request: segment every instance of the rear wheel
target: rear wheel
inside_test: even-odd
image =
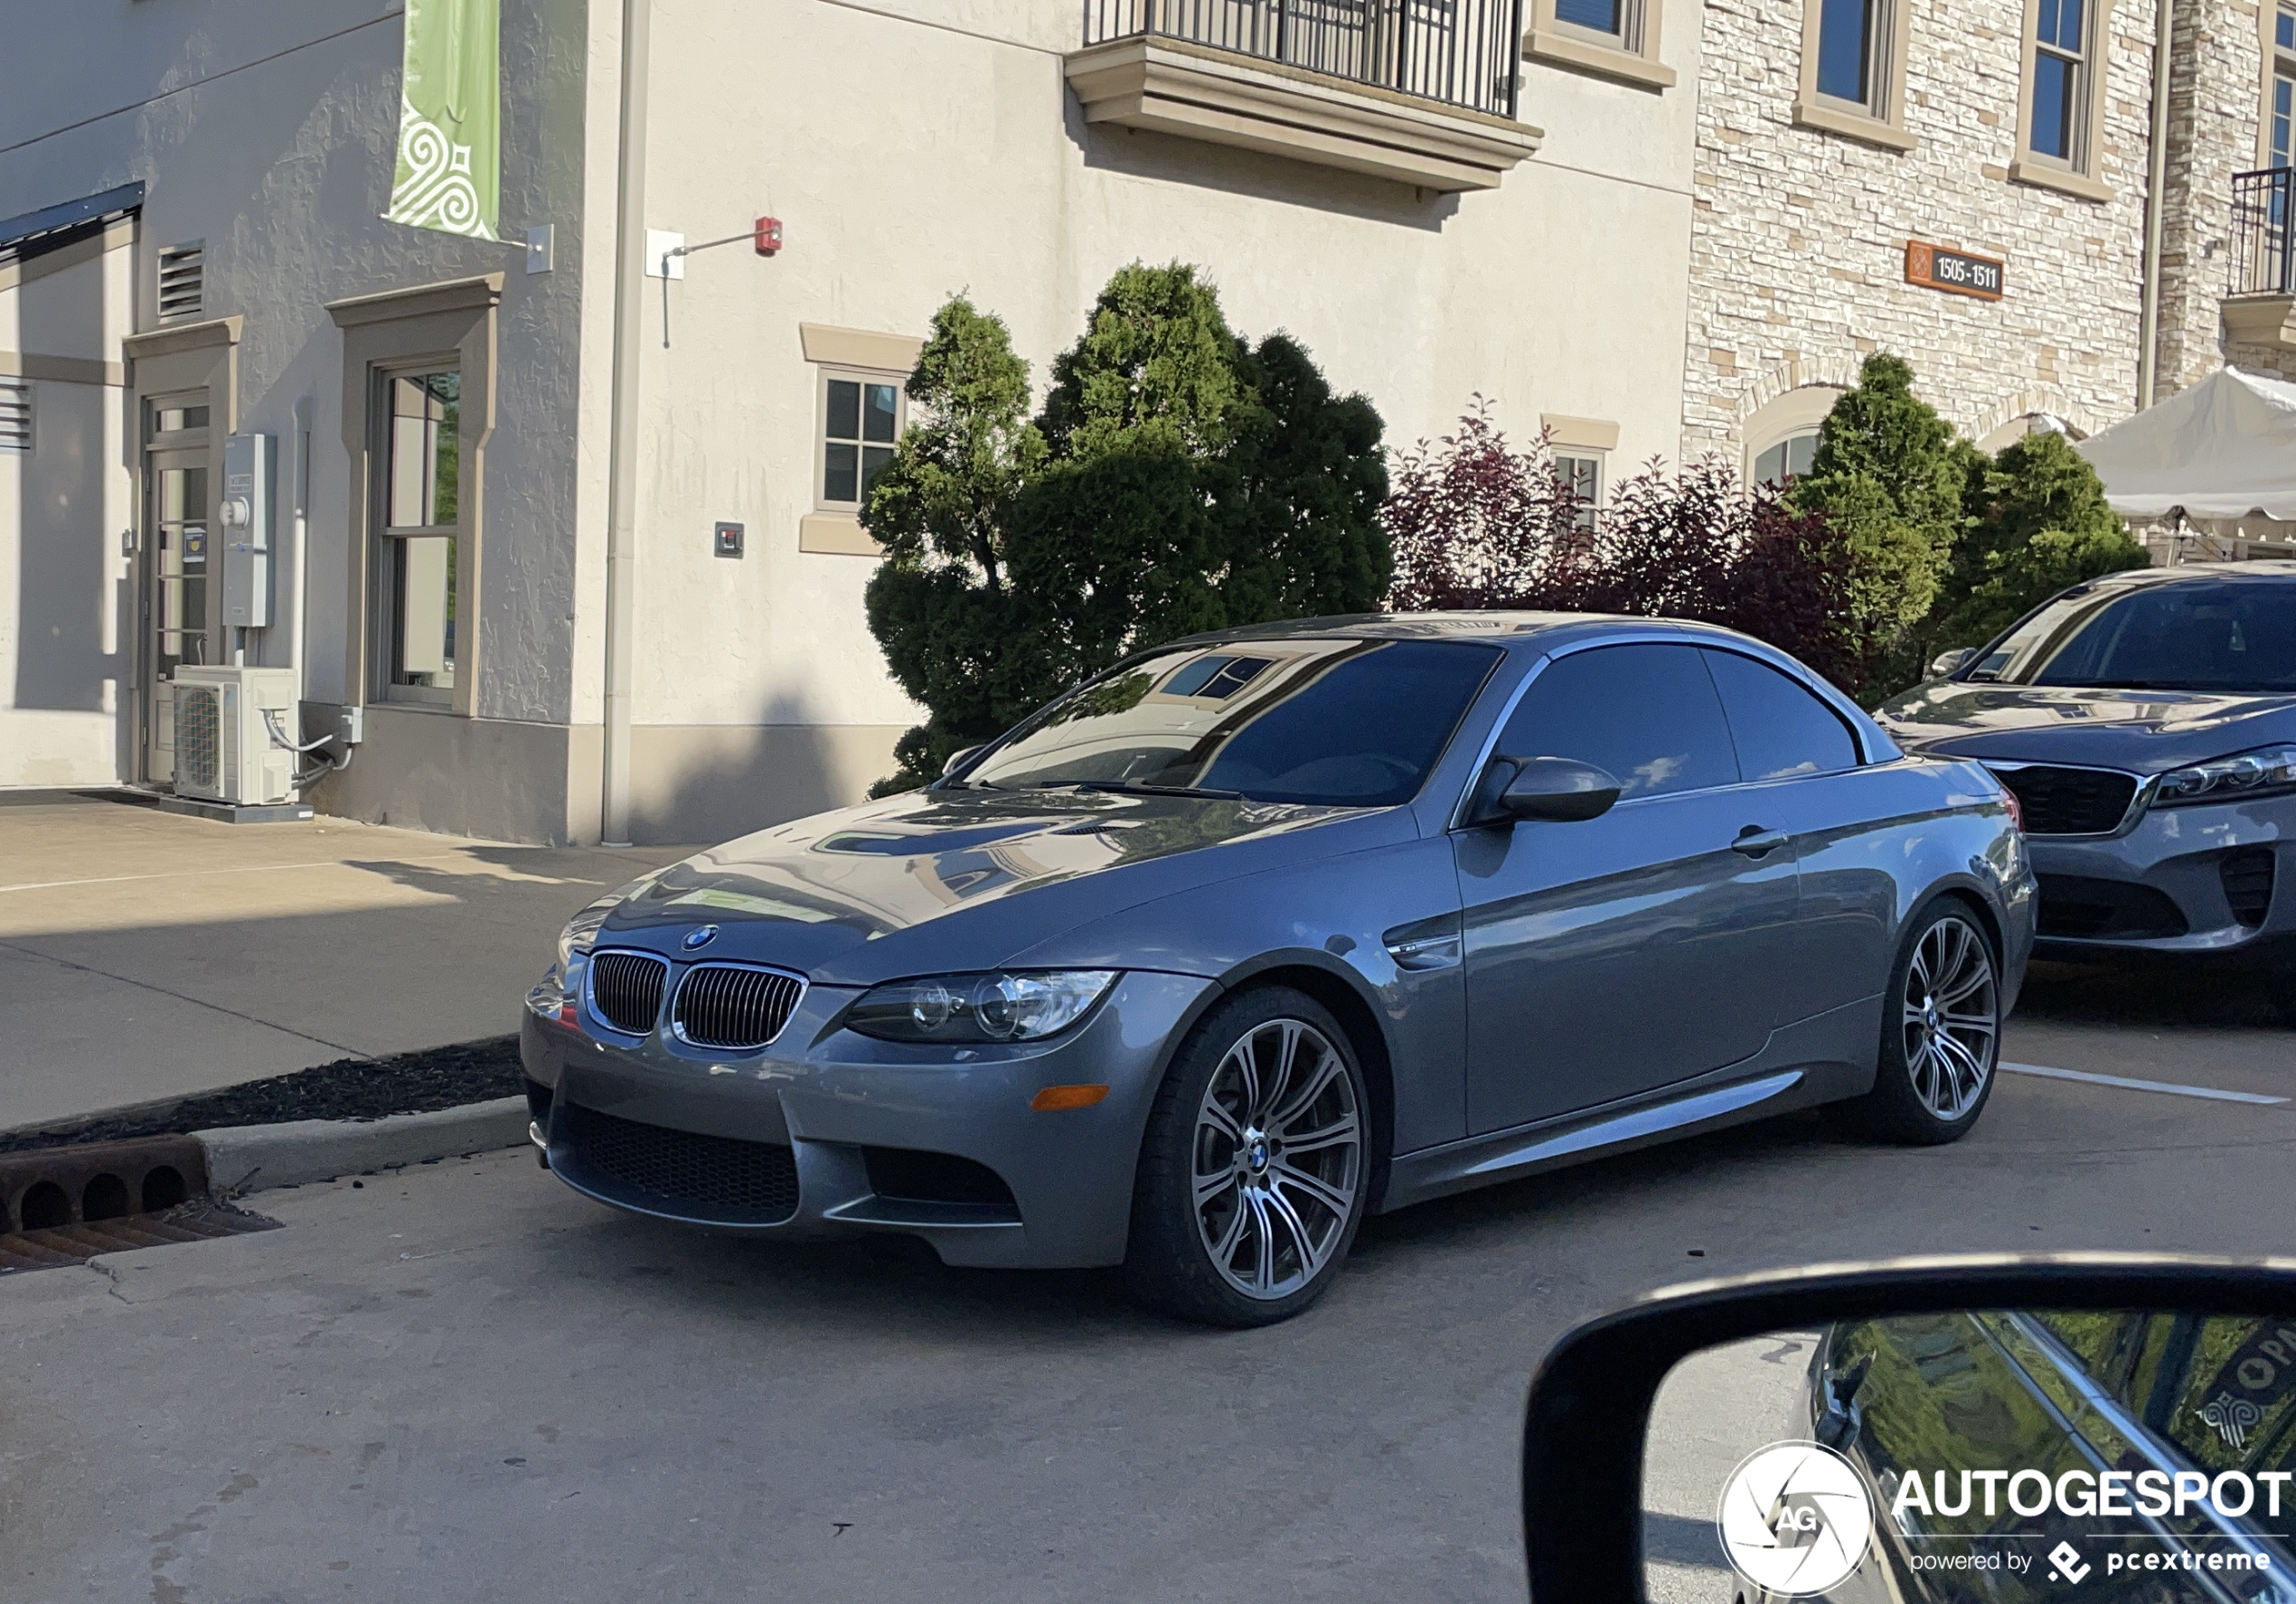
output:
[[[1184,1318],[1230,1327],[1266,1325],[1292,1317],[1322,1296],[1350,1249],[1361,1215],[1369,1170],[1364,1082],[1348,1037],[1327,1010],[1302,992],[1274,987],[1240,995],[1218,1007],[1190,1034],[1159,1093],[1143,1143],[1124,1273],[1127,1290],[1143,1305]]]
[[[1973,1126],[1993,1087],[2000,1028],[1999,965],[1991,940],[1971,908],[1955,898],[1943,897],[1927,904],[1911,923],[1885,996],[1885,1015],[1876,1083],[1869,1093],[1827,1108],[1838,1123],[1858,1133],[1908,1144],[1927,1145],[1956,1140]]]

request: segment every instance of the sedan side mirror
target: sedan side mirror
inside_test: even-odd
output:
[[[942,777],[946,778],[954,774],[974,756],[984,749],[983,745],[978,744],[953,752],[943,765]]]
[[[1958,671],[1975,655],[1975,648],[1962,648],[1946,652],[1934,658],[1927,667],[1931,678],[1944,678]]]
[[[1662,1290],[1570,1331],[1543,1361],[1530,1386],[1521,1459],[1526,1558],[1532,1604],[1639,1604],[1694,1584],[1713,1597],[1956,1599],[1972,1597],[1971,1572],[2021,1597],[2051,1597],[2093,1572],[2113,1598],[2134,1571],[2232,1571],[2224,1597],[2285,1600],[2296,1561],[2281,1364],[2269,1362],[2296,1323],[2296,1264],[2119,1253],[1925,1258],[1711,1280]],[[2142,1396],[2121,1377],[2138,1354],[2161,1356]],[[2076,1415],[2043,1414],[2035,1398],[2091,1399]],[[1989,1512],[1982,1521],[1944,1518],[1970,1514],[1972,1482]]]
[[[1483,800],[1472,821],[1477,824],[1508,823],[1519,821],[1555,822],[1584,821],[1599,816],[1616,803],[1622,789],[1619,781],[1597,766],[1565,757],[1539,756],[1526,758],[1493,757],[1480,789]]]

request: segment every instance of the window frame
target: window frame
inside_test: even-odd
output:
[[[2014,158],[2006,170],[2009,182],[2051,189],[2080,199],[2102,203],[2113,201],[2115,192],[2101,176],[2105,143],[2104,125],[2111,70],[2113,0],[2083,0],[2084,34],[2077,75],[2079,104],[2072,118],[2075,149],[2068,158],[2037,150],[2032,144],[2032,122],[2038,89],[2037,68],[2042,51],[2037,36],[2042,0],[2024,0],[2020,67]]]
[[[1801,676],[1759,656],[1724,642],[1697,643],[1701,653],[1734,657],[1778,675],[1801,690],[1834,719],[1848,741],[1852,759],[1848,766],[1755,777],[1746,775],[1746,753],[1738,745],[1737,725],[1731,717],[1729,694],[1717,677],[1714,684],[1740,765],[1742,785],[1786,783],[1803,779],[1817,779],[1850,773],[1870,765],[1872,760],[1858,732],[1840,710]]]
[[[445,539],[451,541],[450,596],[458,603],[455,623],[464,626],[468,607],[461,589],[460,556],[466,536],[461,477],[464,456],[461,395],[458,382],[456,404],[456,515],[453,523],[400,525],[390,521],[396,466],[395,385],[405,380],[451,373],[462,380],[458,352],[456,356],[377,363],[371,367],[375,390],[372,409],[376,436],[375,508],[372,521],[374,626],[381,649],[376,658],[372,693],[380,700],[452,708],[463,674],[461,639],[456,638],[453,686],[428,686],[402,683],[395,679],[395,665],[400,655],[401,597],[408,540]]]
[[[2296,165],[2296,5],[2282,2],[2259,6],[2262,54],[2262,92],[2257,158],[2260,165],[2268,168]],[[2280,90],[2284,84],[2289,89],[2290,107],[2284,114],[2279,107]],[[2282,43],[2279,25],[2283,20],[2290,24],[2291,42]],[[2285,136],[2275,139],[2275,122],[2284,123]]]
[[[1818,429],[1848,388],[1832,381],[1812,381],[1782,393],[1755,410],[1742,426],[1743,480],[1747,486],[1757,484],[1756,464],[1762,454],[1797,436]]]
[[[855,480],[860,499],[851,502],[830,501],[826,492],[828,446],[833,443],[829,434],[829,385],[836,380],[889,386],[894,393],[893,446],[897,446],[908,423],[908,399],[905,392],[908,372],[845,364],[816,363],[814,423],[812,447],[812,511],[816,513],[857,519],[867,500],[867,487],[861,477],[865,471],[857,457]],[[858,452],[866,438],[865,434],[854,439]],[[865,395],[861,417],[866,417]]]
[[[1661,92],[1677,85],[1678,74],[1660,60],[1663,0],[1618,0],[1621,27],[1615,34],[1563,20],[1557,14],[1557,0],[1530,0],[1522,50],[1527,57],[1557,66]]]
[[[1842,136],[1900,154],[1916,149],[1920,141],[1905,127],[1904,89],[1910,53],[1912,0],[1864,0],[1870,19],[1868,97],[1861,102],[1821,93],[1818,83],[1825,0],[1803,0],[1802,52],[1797,94],[1791,111],[1795,126]]]
[[[1552,456],[1558,481],[1577,498],[1578,503],[1571,526],[1575,533],[1588,537],[1597,534],[1607,486],[1606,451],[1590,446],[1565,446],[1553,450]],[[1592,482],[1592,491],[1582,494],[1578,489],[1576,473],[1565,471],[1565,463],[1586,464]]]

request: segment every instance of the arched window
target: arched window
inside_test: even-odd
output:
[[[1834,385],[1803,385],[1766,403],[1748,418],[1743,431],[1746,473],[1748,483],[1783,485],[1788,479],[1809,473],[1818,442],[1820,426],[1843,391]]]
[[[2069,440],[2077,441],[2085,437],[2085,434],[2057,416],[2043,412],[2034,412],[2020,415],[2007,421],[1977,442],[1979,448],[1988,453],[1997,453],[2018,439],[2036,433],[2055,433],[2064,435]]]

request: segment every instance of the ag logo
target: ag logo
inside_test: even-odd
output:
[[[1862,1561],[1871,1538],[1874,1510],[1859,1474],[1841,1457],[1814,1442],[1774,1443],[1743,1460],[1727,1481],[1717,1517],[1720,1539],[1732,1565],[1747,1580],[1774,1594],[1797,1598],[1826,1592],[1852,1573]]]

